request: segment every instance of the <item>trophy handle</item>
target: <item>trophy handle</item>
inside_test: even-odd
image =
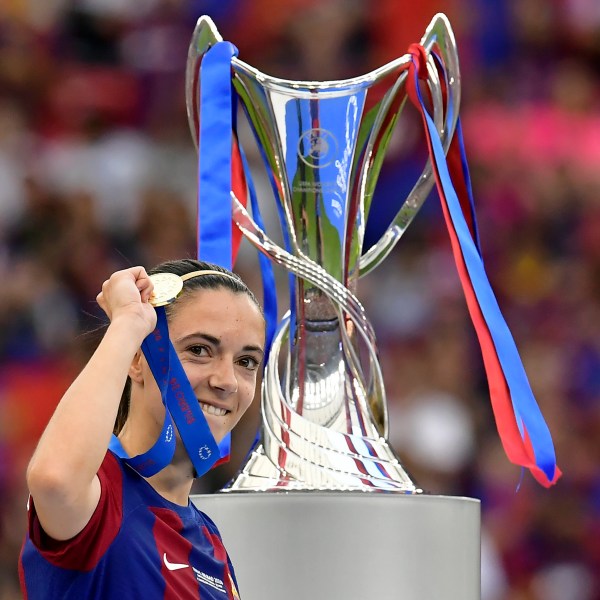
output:
[[[455,38],[447,17],[441,13],[434,15],[420,43],[429,54],[428,59],[428,81],[433,103],[433,118],[441,138],[444,152],[447,152],[453,137],[458,120],[458,110],[460,102],[460,73]],[[374,269],[387,257],[417,213],[434,185],[430,160],[428,160],[425,169],[380,240],[359,258],[359,277],[365,275]],[[442,87],[434,59],[431,52],[435,46],[443,62],[446,93],[446,102],[444,106],[442,95]]]
[[[185,94],[186,98],[186,108],[190,130],[196,149],[198,149],[199,127],[199,111],[198,113],[199,101],[198,95],[199,89],[199,83],[200,63],[205,53],[216,43],[224,40],[218,31],[215,24],[211,18],[205,15],[199,18],[195,27],[189,47],[186,68]]]
[[[460,75],[455,37],[447,17],[439,12],[433,18],[426,30],[420,44],[428,51],[428,83],[433,103],[433,118],[440,135],[444,151],[447,152],[456,128],[460,98]],[[374,269],[387,257],[416,215],[434,185],[430,160],[428,161],[423,172],[380,240],[360,256],[358,263],[359,276],[365,275]],[[199,125],[198,101],[200,64],[204,55],[214,44],[223,40],[211,18],[207,16],[203,16],[198,19],[189,48],[186,70],[186,83],[185,87],[187,116],[194,144],[198,149]],[[442,83],[439,79],[438,70],[431,52],[435,48],[443,61],[446,93],[446,103],[442,97]],[[379,73],[404,63],[408,60],[408,54],[368,75],[356,79],[376,78]],[[259,72],[235,57],[232,62],[234,67],[257,74]],[[327,82],[327,87],[334,86],[340,82]]]

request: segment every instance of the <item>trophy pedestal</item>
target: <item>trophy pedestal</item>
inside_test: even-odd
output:
[[[411,495],[322,492],[294,492],[290,493],[235,493],[192,496],[193,503],[217,523],[234,566],[243,600],[371,600],[480,600],[480,502],[470,498],[427,495]]]

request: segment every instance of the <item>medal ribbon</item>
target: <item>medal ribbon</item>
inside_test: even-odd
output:
[[[480,344],[490,392],[492,406],[501,442],[510,461],[530,470],[535,479],[547,488],[555,483],[561,474],[557,466],[552,438],[534,397],[515,344],[487,278],[479,246],[473,203],[459,122],[446,159],[439,134],[423,100],[419,87],[419,79],[427,79],[427,53],[421,45],[413,44],[409,49],[413,59],[408,67],[407,89],[409,97],[421,114],[438,191],[451,242],[452,250],[472,321]]]
[[[167,410],[162,430],[157,442],[146,452],[140,455],[134,457],[130,457],[123,447],[118,437],[113,435],[109,443],[109,449],[115,454],[121,458],[142,476],[147,478],[153,476],[169,464],[173,457],[176,445],[171,415]]]
[[[125,450],[117,437],[113,435],[108,448],[144,477],[151,477],[170,464],[175,452],[176,442],[173,427],[173,420],[166,401],[168,394],[169,368],[169,356],[160,345],[162,334],[157,326],[154,331],[143,341],[142,350],[158,386],[165,409],[165,416],[162,430],[157,440],[149,450],[134,457],[130,457]],[[164,309],[160,308],[162,312],[164,315]],[[159,309],[157,309],[157,321]]]
[[[169,337],[165,307],[157,307],[157,328],[143,341],[142,350],[159,388],[165,411],[165,419],[161,433],[156,443],[147,452],[132,458],[128,456],[117,437],[113,436],[109,448],[144,477],[150,477],[169,465],[175,452],[176,441],[173,429],[174,422],[196,472],[197,478],[201,476],[217,463],[228,448],[220,448],[214,439],[191,386]]]
[[[176,425],[183,443],[195,469],[197,478],[201,476],[211,468],[221,457],[221,452],[209,428],[208,424],[171,341],[169,337],[165,308],[160,306],[157,310],[157,326],[154,332],[146,338],[142,347],[154,375],[164,376],[165,370],[167,379],[166,394],[161,390],[163,400]]]

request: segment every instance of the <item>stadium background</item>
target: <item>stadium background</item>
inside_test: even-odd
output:
[[[600,599],[600,5],[596,0],[286,0],[1,0],[0,19],[0,600],[19,598],[16,562],[25,527],[24,470],[35,443],[59,398],[92,349],[104,320],[93,300],[103,280],[115,269],[139,263],[146,264],[194,254],[196,160],[185,116],[184,72],[188,41],[198,15],[211,14],[224,37],[237,45],[242,59],[268,73],[292,79],[337,79],[361,74],[396,57],[420,37],[435,12],[446,12],[456,33],[463,78],[462,118],[487,269],[528,371],[532,386],[554,435],[563,478],[548,492],[526,475],[517,493],[521,472],[505,459],[493,422],[479,353],[455,271],[436,195],[432,195],[390,258],[362,282],[359,292],[378,334],[391,415],[391,440],[420,485],[431,492],[475,496],[482,500],[482,600],[596,600]],[[372,241],[421,169],[419,121],[406,118],[394,138],[380,180],[367,240]],[[257,402],[234,439],[238,451],[230,466],[198,483],[197,492],[216,490],[234,473],[253,437],[258,421]],[[260,295],[254,251],[244,248],[238,269]],[[257,180],[267,220],[273,225],[271,196],[259,172]]]

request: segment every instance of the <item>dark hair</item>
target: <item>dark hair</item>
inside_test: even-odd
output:
[[[192,277],[184,282],[183,290],[177,300],[166,307],[167,317],[172,316],[180,305],[180,301],[192,292],[199,289],[216,289],[225,288],[236,294],[246,294],[264,316],[262,308],[255,296],[245,283],[238,275],[219,265],[193,259],[179,259],[181,260],[168,261],[160,264],[147,271],[149,275],[160,273],[171,273],[181,276],[197,271],[214,271],[219,273],[202,274],[196,277]],[[128,376],[122,395],[113,431],[116,436],[123,427],[128,417],[129,412],[131,388],[131,380]]]

